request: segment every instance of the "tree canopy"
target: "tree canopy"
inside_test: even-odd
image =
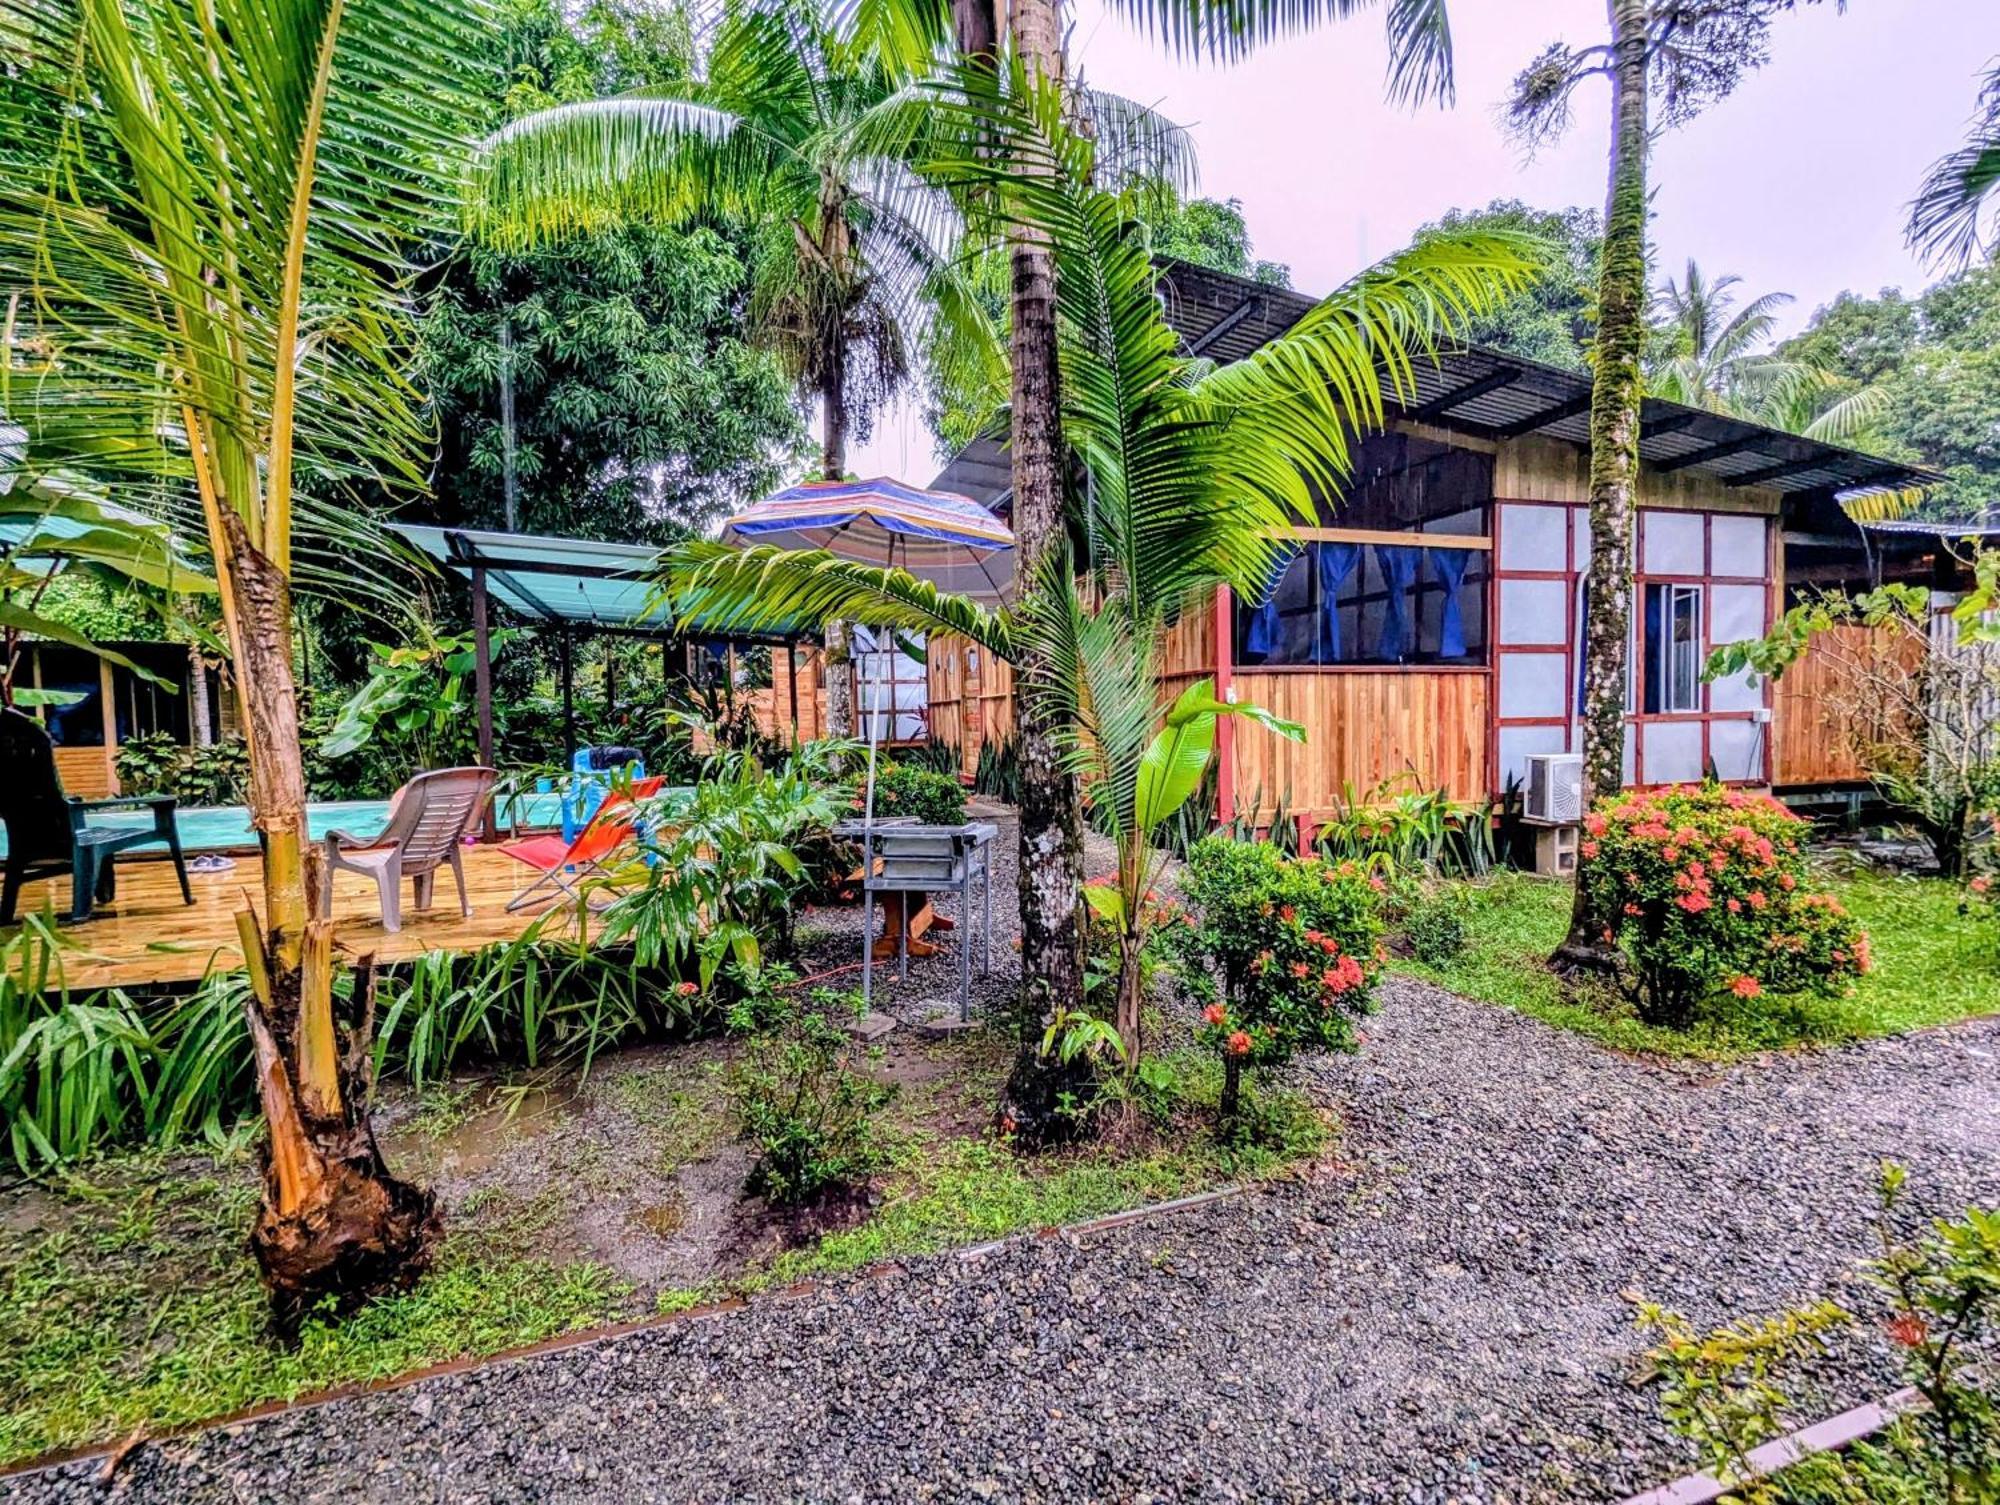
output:
[[[441,428],[432,497],[419,505],[443,521],[499,526],[504,518],[506,447],[501,415],[503,367],[511,365],[520,528],[609,538],[662,539],[701,527],[735,503],[776,485],[798,453],[805,432],[780,363],[750,339],[748,308],[754,247],[745,233],[719,224],[679,230],[635,223],[574,233],[527,249],[465,243],[442,266],[423,322],[420,359]],[[568,17],[555,0],[510,0],[503,15],[503,64],[487,124],[494,127],[538,109],[686,79],[694,46],[685,11],[626,0],[597,0]]]

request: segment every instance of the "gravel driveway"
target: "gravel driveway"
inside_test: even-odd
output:
[[[1900,1157],[1933,1204],[2000,1201],[2000,1021],[1708,1072],[1633,1062],[1519,1016],[1410,983],[1395,983],[1358,1057],[1312,1063],[1314,1083],[1349,1115],[1344,1164],[1315,1178],[1079,1239],[1028,1240],[972,1263],[945,1257],[737,1312],[138,1450],[121,1473],[116,1497],[154,1501],[1004,1500],[1317,1498],[1409,1502],[1607,1499],[1658,1480],[1685,1461],[1630,1378],[1638,1341],[1625,1291],[1640,1290],[1710,1322],[1838,1287],[1867,1249],[1871,1180],[1879,1157]],[[0,1498],[41,1501],[99,1499],[95,1462],[0,1486]],[[1846,1395],[1877,1389],[1879,1378],[1849,1367],[1837,1376]]]

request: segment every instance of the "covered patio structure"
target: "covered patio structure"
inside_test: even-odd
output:
[[[757,643],[785,649],[793,741],[799,740],[800,717],[798,648],[808,633],[757,635],[703,633],[665,618],[649,577],[660,550],[649,545],[457,528],[392,523],[391,528],[444,569],[465,579],[470,586],[475,647],[475,694],[480,760],[491,767],[495,758],[492,692],[492,605],[496,601],[517,617],[555,634],[564,729],[563,764],[568,765],[577,750],[574,680],[575,641],[592,633],[659,640],[688,654],[704,642],[723,641],[732,655],[738,644]]]

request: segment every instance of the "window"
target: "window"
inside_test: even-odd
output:
[[[1644,599],[1644,711],[1648,714],[1698,713],[1702,711],[1703,615],[1704,588],[1695,584],[1647,584]]]
[[[1382,544],[1329,540],[1307,543],[1286,558],[1271,593],[1262,602],[1238,604],[1235,657],[1246,666],[1465,666],[1485,663],[1489,556],[1484,549]]]
[[[1342,496],[1320,509],[1318,537],[1300,544],[1280,562],[1265,598],[1238,601],[1234,654],[1244,666],[1476,666],[1485,664],[1491,551],[1457,545],[1459,538],[1485,539],[1492,496],[1492,456],[1397,432],[1366,435],[1354,445],[1351,482]]]

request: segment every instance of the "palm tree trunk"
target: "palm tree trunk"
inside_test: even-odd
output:
[[[1054,691],[1054,668],[1031,650],[1016,665],[1017,742],[1022,778],[1018,874],[1024,986],[1020,1024],[1025,1047],[1039,1040],[1043,1020],[1057,1008],[1081,1006],[1084,977],[1084,933],[1081,922],[1083,847],[1078,791],[1060,756],[1057,742],[1061,713]],[[1052,253],[1044,236],[1019,227],[1012,234],[1012,514],[1020,589],[1032,590],[1066,542],[1063,490],[1064,450],[1060,423],[1055,271]],[[1054,0],[1014,0],[1011,9],[1014,43],[1032,82],[1063,79],[1060,19]]]
[[[363,1008],[342,1049],[333,1009],[333,925],[316,914],[319,885],[329,880],[307,838],[306,793],[293,673],[289,587],[285,574],[255,545],[234,509],[221,508],[219,566],[251,770],[249,803],[264,845],[264,924],[248,909],[238,915],[239,937],[251,986],[245,1009],[256,1058],[259,1095],[270,1136],[264,1152],[265,1193],[251,1239],[281,1329],[290,1331],[327,1297],[343,1308],[391,1286],[408,1284],[428,1267],[442,1227],[432,1193],[392,1176],[382,1158],[366,1114],[372,1019],[372,969],[364,965]]]
[[[821,380],[822,430],[821,475],[827,481],[843,481],[847,472],[845,451],[848,414],[845,398],[845,342],[836,334],[833,350],[827,353]],[[827,735],[842,739],[853,736],[855,726],[850,625],[842,620],[826,623],[823,650],[826,677]]]
[[[1648,44],[1646,0],[1607,0],[1611,27],[1612,133],[1605,227],[1599,285],[1599,316],[1590,419],[1590,558],[1584,652],[1583,758],[1586,801],[1616,792],[1622,785],[1633,577],[1631,553],[1639,461],[1647,298],[1646,217]],[[1566,970],[1604,970],[1617,966],[1616,952],[1606,944],[1606,917],[1593,912],[1585,885],[1578,882],[1569,933],[1552,960]]]

